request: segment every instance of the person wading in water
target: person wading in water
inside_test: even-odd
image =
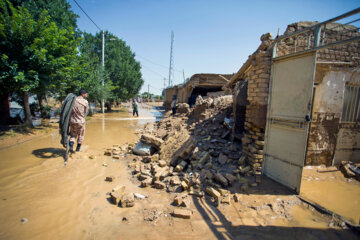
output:
[[[85,117],[87,113],[89,107],[88,102],[86,99],[88,94],[86,90],[85,89],[81,89],[78,96],[75,101],[74,107],[73,107],[70,119],[70,136],[71,136],[69,144],[71,154],[72,153],[74,153],[73,148],[74,144],[77,138],[77,143],[76,152],[80,151],[81,145],[84,139],[85,131]]]
[[[133,115],[134,117],[136,113],[137,118],[139,116],[138,111],[138,105],[135,99],[134,98],[132,102],[133,111]]]

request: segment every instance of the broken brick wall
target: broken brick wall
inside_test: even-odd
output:
[[[317,61],[332,62],[353,62],[360,63],[360,42],[354,42],[347,44],[328,48],[317,51]],[[321,28],[320,41],[320,45],[326,45],[355,37],[360,36],[357,27],[350,25],[345,25],[337,23],[330,23],[326,25],[326,28]],[[310,31],[287,39],[279,44],[278,52],[278,56],[280,56],[291,53],[305,50],[313,47],[314,37],[314,31]],[[284,34],[286,35],[317,24],[319,22],[303,21],[291,24],[289,24]],[[309,37],[310,39],[310,45],[309,42]]]
[[[166,111],[171,110],[171,103],[173,99],[173,96],[176,95],[177,95],[178,91],[178,87],[176,86],[173,87],[165,89],[164,106]]]
[[[244,134],[242,141],[243,152],[247,158],[247,163],[252,167],[254,174],[259,174],[261,171],[261,166],[263,159],[264,133],[265,133],[266,117],[268,100],[270,76],[271,69],[272,47],[273,40],[271,34],[263,34],[261,38],[262,43],[254,54],[248,58],[252,61],[249,69],[245,76],[248,82],[247,97],[248,103],[246,107],[245,128]]]
[[[254,172],[261,172],[261,165],[263,157],[263,148],[269,90],[272,53],[273,48],[272,45],[273,41],[270,34],[264,34],[261,38],[262,43],[254,54],[250,56],[248,61],[251,60],[250,66],[244,75],[248,80],[248,104],[246,107],[246,117],[244,137],[242,138],[243,152],[247,157],[249,163],[253,168]],[[339,130],[339,112],[326,112],[318,111],[313,113],[314,121],[311,127],[310,141],[310,145],[307,161],[308,164],[329,164],[329,160],[334,155],[336,143],[336,137]],[[318,62],[346,62],[359,66],[360,46],[359,42],[348,44],[318,51],[317,58]],[[353,26],[346,26],[336,23],[327,24],[327,29],[323,29],[321,37],[322,44],[326,44],[359,36],[357,29]],[[311,49],[314,38],[313,33],[305,35],[300,35],[290,38],[279,44],[278,56],[305,50],[310,46]],[[316,24],[318,22],[300,22],[288,25],[284,34],[288,34]],[[310,37],[310,45],[308,44]],[[321,137],[322,141],[318,141]]]

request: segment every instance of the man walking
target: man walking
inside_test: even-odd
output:
[[[81,145],[84,139],[85,131],[85,117],[89,107],[88,105],[88,101],[86,99],[88,94],[86,90],[85,89],[81,89],[77,98],[76,98],[74,106],[71,114],[70,121],[70,133],[71,137],[69,142],[70,152],[73,153],[73,147],[76,139],[77,137],[77,143],[76,152],[80,151]]]
[[[135,116],[135,113],[138,118],[138,106],[136,101],[134,97],[133,99],[132,105],[133,109],[133,116]]]

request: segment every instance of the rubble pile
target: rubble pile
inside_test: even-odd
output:
[[[198,97],[195,107],[189,112],[179,113],[155,123],[151,126],[147,125],[140,131],[141,137],[136,145],[118,147],[129,153],[132,149],[132,153],[140,156],[134,157],[129,166],[132,170],[133,175],[138,179],[141,187],[151,187],[175,194],[173,205],[184,209],[174,211],[173,215],[184,218],[190,218],[192,212],[188,210],[190,203],[189,194],[201,198],[207,195],[217,203],[230,204],[232,195],[230,190],[236,187],[237,191],[246,192],[252,187],[256,187],[257,183],[250,176],[254,175],[253,167],[261,161],[262,152],[247,151],[247,155],[241,155],[241,143],[231,142],[232,120],[232,96],[222,96],[215,98],[206,98]],[[250,141],[249,149],[253,143],[263,147],[263,135]],[[139,154],[139,146],[149,148],[148,154]],[[104,154],[117,154],[117,149],[109,149]],[[249,131],[260,132],[262,131],[249,127]],[[246,162],[246,158],[252,159],[251,166]],[[185,104],[182,108],[188,108]],[[125,207],[129,203],[125,202]]]
[[[122,185],[115,187],[110,193],[110,199],[113,204],[119,206],[123,208],[127,208],[132,207],[135,205],[135,199],[139,199],[140,200],[146,198],[146,196],[136,193],[131,193],[125,190],[127,188],[124,186],[120,186]]]

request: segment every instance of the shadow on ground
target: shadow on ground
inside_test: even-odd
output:
[[[330,228],[326,229],[299,227],[269,226],[259,226],[235,225],[225,217],[221,211],[212,203],[209,197],[199,198],[193,195],[193,201],[196,208],[206,223],[217,239],[290,239],[359,239],[360,234],[351,230],[335,229]]]
[[[39,158],[43,158],[47,159],[51,158],[64,157],[66,152],[65,149],[57,148],[44,148],[40,149],[37,149],[32,151],[32,154]]]

